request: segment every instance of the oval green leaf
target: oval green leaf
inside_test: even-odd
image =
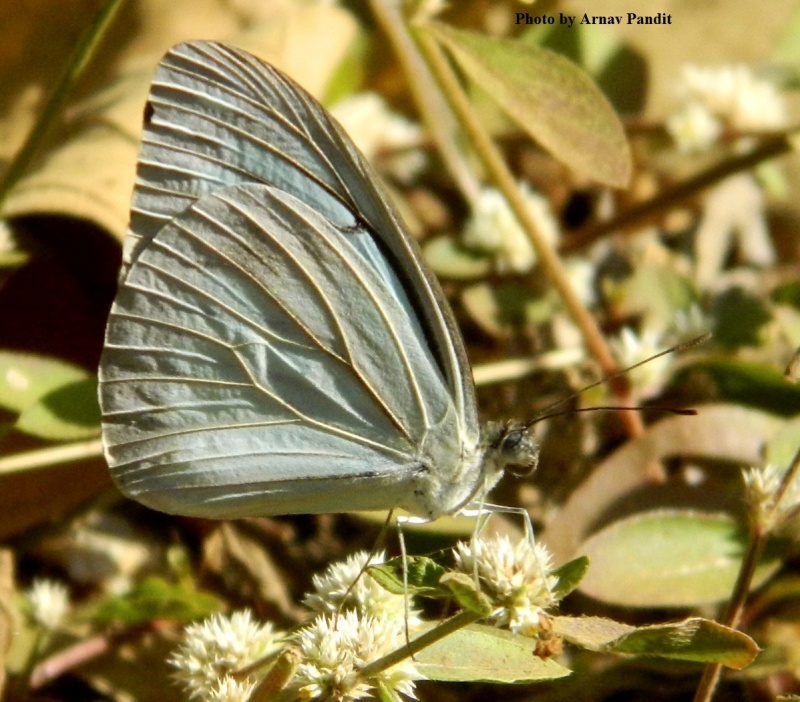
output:
[[[592,565],[578,588],[586,594],[605,602],[628,607],[687,607],[721,602],[730,597],[745,548],[746,534],[730,516],[723,514],[706,514],[689,511],[658,510],[623,519],[595,534],[583,544],[581,551],[591,558]],[[766,554],[756,572],[756,583],[762,582],[779,567],[780,561],[776,554]]]
[[[428,679],[442,681],[513,683],[523,683],[555,679],[567,676],[571,671],[552,660],[539,658],[535,653],[537,640],[479,624],[473,624],[456,631],[422,650],[416,654],[417,667]]]
[[[635,627],[599,617],[554,617],[552,621],[554,633],[575,645],[594,651],[604,651],[644,656],[705,663],[717,663],[740,670],[751,662],[759,651],[758,645],[746,634],[706,619],[696,618],[650,626]]]
[[[94,377],[70,382],[46,394],[40,401],[25,409],[20,415],[15,425],[16,430],[47,440],[68,441],[88,438],[98,435],[100,431],[100,415],[97,397],[97,381]]]
[[[437,24],[430,24],[425,27],[450,53],[464,72],[494,99],[515,122],[556,158],[583,175],[613,187],[625,187],[630,180],[632,168],[630,149],[622,125],[613,108],[599,89],[581,69],[557,53],[510,39],[494,38]]]

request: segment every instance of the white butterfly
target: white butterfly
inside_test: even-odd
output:
[[[241,50],[209,42],[191,42],[174,47],[159,64],[150,91],[119,290],[109,320],[100,368],[100,392],[105,450],[114,480],[126,495],[165,512],[216,518],[403,508],[425,519],[453,513],[495,484],[506,465],[535,466],[538,449],[524,425],[502,425],[480,431],[473,384],[460,334],[442,292],[369,167],[342,129],[312,97],[279,71]]]

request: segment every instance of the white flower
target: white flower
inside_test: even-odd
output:
[[[773,84],[755,76],[747,66],[742,65],[714,67],[700,67],[692,65],[685,65],[682,74],[682,90],[690,101],[698,101],[707,107],[710,111],[736,128],[742,130],[777,129],[787,125],[787,112],[784,98]]]
[[[367,552],[362,550],[351,555],[344,561],[331,564],[324,573],[313,577],[315,592],[306,596],[303,603],[320,614],[336,614],[342,609],[355,609],[365,615],[396,617],[406,617],[405,596],[391,593],[378,584],[375,580],[362,570],[369,556]],[[379,564],[385,562],[385,554],[381,552],[372,556],[371,564]],[[416,612],[409,612],[411,624],[416,623],[417,619]]]
[[[522,228],[503,195],[493,188],[487,188],[482,191],[477,204],[463,232],[463,244],[493,254],[499,271],[521,273],[529,271],[536,264],[536,253],[526,233]],[[533,191],[526,183],[521,183],[520,190],[532,217],[537,221],[541,234],[550,244],[555,245],[559,236],[558,224],[545,197]]]
[[[778,490],[784,477],[781,471],[775,466],[771,464],[743,470],[742,473],[745,485],[745,494],[750,516],[753,522],[760,528],[766,530],[772,528],[775,521],[788,511],[793,510],[800,501],[800,482],[796,479],[791,483],[781,497],[781,501],[777,510],[774,505]]]
[[[722,126],[720,122],[709,110],[706,106],[698,102],[694,101],[687,104],[683,109],[669,117],[666,121],[666,128],[675,142],[679,150],[684,153],[696,153],[705,151],[715,143],[722,131]]]
[[[203,691],[202,696],[205,702],[248,702],[255,686],[255,681],[248,679],[240,681],[235,679],[229,675],[226,675],[215,681],[211,687]]]
[[[660,341],[660,335],[652,329],[646,329],[638,335],[630,327],[624,327],[617,338],[610,340],[610,345],[622,368],[628,368],[644,361],[648,361],[625,375],[639,394],[645,396],[657,392],[663,384],[666,371],[672,361],[668,353],[657,358],[651,358],[664,350]]]
[[[690,339],[708,333],[711,323],[704,313],[700,305],[696,303],[692,303],[687,309],[680,309],[675,312],[673,323],[673,329],[677,336],[682,339]]]
[[[406,659],[366,680],[360,674],[362,668],[405,645],[405,628],[402,616],[394,618],[363,616],[353,610],[337,615],[322,615],[295,634],[295,641],[299,648],[304,662],[299,665],[294,680],[299,684],[301,700],[334,700],[342,702],[364,698],[379,684],[396,693],[414,697],[414,680],[423,679],[412,660]]]
[[[248,679],[238,681],[240,688],[235,688],[232,682],[224,682],[231,674],[277,651],[281,645],[278,641],[281,635],[274,631],[270,623],[263,624],[253,621],[250,610],[242,610],[229,615],[215,614],[201,622],[188,625],[184,632],[185,641],[170,657],[168,661],[176,670],[175,676],[184,686],[191,699],[207,698],[209,690],[216,689],[220,696],[214,699],[235,701],[235,697],[223,697],[227,694],[232,695],[238,690],[250,689],[256,681]]]
[[[496,624],[527,636],[534,636],[541,631],[541,613],[557,603],[553,590],[559,580],[552,573],[552,557],[544,546],[524,538],[513,546],[508,536],[495,534],[492,538],[479,538],[469,542],[459,542],[454,551],[457,569],[469,575],[477,574],[483,590],[496,608],[491,617]]]
[[[394,175],[403,182],[409,182],[425,164],[424,154],[418,148],[422,138],[422,131],[418,125],[390,110],[383,98],[378,93],[364,92],[346,97],[332,106],[331,112],[351,137],[358,148],[370,160],[385,151],[405,151],[393,156],[388,165]]]
[[[31,616],[36,623],[49,630],[57,629],[69,607],[69,594],[67,588],[61,583],[47,579],[36,579],[25,595],[31,609]]]

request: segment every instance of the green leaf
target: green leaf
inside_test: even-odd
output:
[[[551,51],[510,39],[498,39],[437,24],[428,24],[425,28],[445,46],[462,69],[505,110],[508,115],[555,157],[577,171],[602,183],[622,188],[629,182],[632,168],[630,150],[621,124],[611,105],[588,76],[570,61]]]
[[[440,579],[448,571],[431,558],[418,556],[410,556],[405,559],[398,557],[377,565],[371,566],[365,571],[385,589],[394,594],[404,595],[406,594],[442,597],[448,594],[440,584]],[[403,580],[403,572],[404,566],[407,570],[407,584]]]
[[[743,633],[709,620],[698,618],[692,618],[680,622],[639,628],[617,640],[609,650],[621,653],[649,656],[704,663],[718,663],[738,670],[750,664],[758,653],[759,648],[753,639]]]
[[[757,644],[745,634],[712,621],[700,618],[693,618],[678,622],[637,628],[606,619],[594,617],[552,617],[553,630],[555,634],[574,644],[590,650],[629,654],[703,663],[718,663],[738,670],[751,663],[759,651]]]
[[[482,617],[488,617],[492,611],[492,605],[488,598],[483,594],[473,578],[465,573],[451,571],[442,576],[440,583],[447,588],[461,607]]]
[[[19,414],[30,407],[47,394],[63,386],[92,377],[88,372],[78,367],[60,360],[38,355],[4,351],[0,351],[0,407]]]
[[[730,596],[740,565],[746,542],[746,533],[730,516],[723,514],[707,514],[689,511],[658,510],[622,519],[589,538],[580,549],[592,559],[592,566],[579,586],[582,592],[604,602],[630,607],[685,607],[721,602]],[[781,565],[774,545],[764,556],[756,572],[756,583],[762,582]]]
[[[800,412],[800,384],[789,383],[784,377],[782,370],[756,363],[721,356],[709,357],[682,367],[676,374],[674,383],[693,382],[692,378],[701,373],[714,383],[716,396],[719,400],[761,409],[784,416],[791,416]]]
[[[655,328],[667,328],[672,325],[679,310],[689,310],[697,301],[692,283],[687,277],[675,268],[674,264],[644,263],[636,266],[631,275],[618,283],[606,279],[603,283],[603,292],[612,299],[614,308],[621,317],[645,316],[644,327],[651,326]]]
[[[552,573],[559,578],[554,590],[554,594],[558,602],[576,589],[588,571],[590,563],[590,559],[585,556],[581,556],[564,564]]]
[[[497,337],[510,336],[516,329],[539,326],[551,318],[558,307],[557,299],[548,295],[540,296],[528,287],[512,283],[493,285],[478,283],[466,287],[461,293],[461,301],[471,318],[486,332]]]
[[[771,315],[765,302],[759,298],[739,288],[730,288],[718,296],[714,301],[713,308],[714,327],[712,331],[715,342],[728,348],[733,349],[743,346],[761,346],[760,329],[771,320]]]
[[[120,622],[130,625],[144,624],[159,619],[187,622],[206,617],[220,610],[221,606],[220,600],[212,594],[179,584],[173,584],[157,577],[148,577],[132,590],[124,595],[112,598],[100,605],[93,618],[97,622]]]
[[[619,113],[638,114],[644,109],[648,92],[648,67],[645,58],[633,48],[623,42],[622,37],[612,29],[594,25],[579,24],[568,28],[558,25],[532,27],[518,36],[521,41],[553,50],[571,60],[588,72]]]
[[[43,439],[65,441],[82,439],[98,435],[100,430],[100,413],[97,398],[97,382],[94,377],[69,383],[45,395],[40,401],[24,410],[20,415],[14,427],[20,431]]]
[[[479,624],[472,624],[457,631],[417,653],[415,657],[418,669],[431,680],[471,682],[482,681],[501,683],[523,683],[563,678],[572,672],[550,659],[541,659],[536,654],[537,640]]]

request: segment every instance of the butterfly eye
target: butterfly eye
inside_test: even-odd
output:
[[[500,460],[507,471],[514,475],[521,477],[531,474],[536,468],[538,464],[539,447],[529,428],[523,425],[512,425],[506,428],[505,432],[500,438],[497,448]]]

